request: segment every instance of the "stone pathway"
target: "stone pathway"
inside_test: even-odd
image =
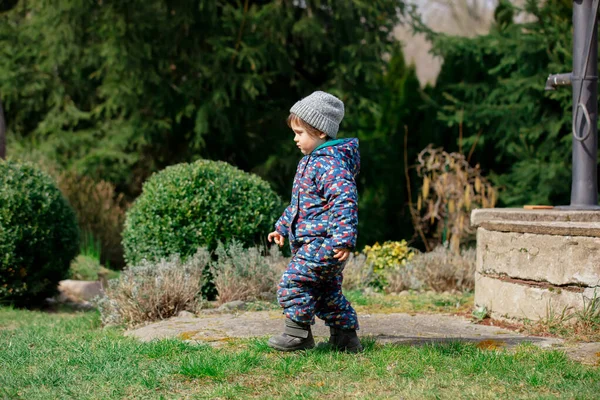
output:
[[[462,317],[436,314],[358,314],[361,325],[360,336],[371,336],[381,343],[416,345],[428,343],[438,343],[458,340],[478,343],[480,347],[488,349],[510,348],[526,341],[542,348],[564,350],[570,358],[587,364],[600,365],[600,343],[585,343],[569,345],[560,339],[528,336],[497,327],[473,324],[467,319]],[[126,335],[136,337],[144,341],[167,338],[178,338],[189,341],[208,342],[217,346],[232,338],[264,337],[282,332],[283,317],[280,311],[264,311],[250,312],[240,311],[232,313],[200,313],[197,317],[188,312],[178,317],[144,326],[127,332]],[[318,340],[326,338],[330,332],[319,320],[312,330]]]

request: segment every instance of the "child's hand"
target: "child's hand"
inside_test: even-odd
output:
[[[334,253],[335,253],[333,257],[339,260],[340,261],[346,261],[349,256],[350,252],[351,252],[350,249],[334,249]]]
[[[275,231],[268,234],[268,241],[271,242],[275,241],[274,242],[281,247],[284,245],[285,241],[285,237],[280,234],[276,231]]]

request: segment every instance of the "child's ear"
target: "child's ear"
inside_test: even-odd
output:
[[[326,139],[327,137],[327,135],[326,134],[321,132],[319,136],[321,139]]]

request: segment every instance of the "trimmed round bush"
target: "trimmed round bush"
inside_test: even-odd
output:
[[[68,276],[70,264],[79,251],[79,232],[75,213],[51,178],[33,165],[0,160],[0,302],[20,306],[41,304],[44,299],[56,294],[58,282]]]
[[[255,175],[244,172],[227,163],[219,161],[200,160],[193,163],[184,163],[168,167],[150,177],[144,184],[142,193],[127,212],[123,237],[123,243],[126,261],[130,265],[137,264],[142,260],[155,261],[177,255],[184,259],[194,254],[202,246],[214,251],[219,242],[227,243],[234,239],[247,246],[263,242],[265,237],[272,228],[282,209],[282,201],[268,183]]]

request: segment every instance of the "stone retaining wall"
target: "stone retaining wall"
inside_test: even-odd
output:
[[[585,211],[504,209],[482,209],[473,211],[471,218],[472,225],[477,227],[477,261],[475,283],[475,302],[477,306],[486,306],[494,318],[510,318],[535,320],[546,317],[549,312],[560,313],[565,309],[572,311],[583,309],[584,304],[593,298],[597,289],[600,298],[600,212]]]

